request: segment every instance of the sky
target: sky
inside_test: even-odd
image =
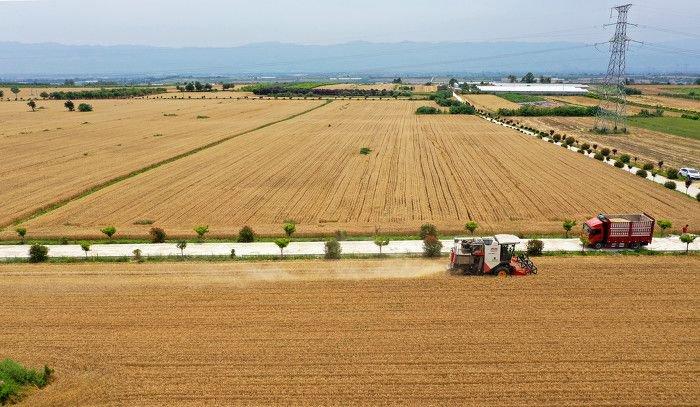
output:
[[[0,0],[0,40],[30,43],[54,42],[65,44],[96,45],[147,45],[177,47],[224,47],[263,42],[280,42],[306,44],[331,44],[355,41],[388,42],[415,41],[431,42],[444,41],[496,41],[515,40],[536,42],[553,41],[600,42],[609,39],[613,28],[604,29],[601,25],[610,22],[610,7],[621,2],[605,0],[487,0],[243,0],[34,0],[16,1]],[[641,41],[659,42],[682,39],[700,39],[697,18],[700,14],[700,0],[635,0],[628,19],[641,25],[630,29],[630,36]]]

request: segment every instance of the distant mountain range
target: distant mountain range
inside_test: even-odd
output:
[[[353,42],[334,45],[304,45],[280,43],[261,43],[229,48],[176,48],[141,46],[81,46],[50,43],[30,44],[11,42],[0,42],[0,79],[33,77],[158,75],[245,76],[287,74],[320,74],[366,76],[382,76],[420,74],[438,75],[492,73],[519,73],[530,71],[540,74],[600,74],[607,69],[608,51],[606,45],[595,47],[581,43],[567,42],[530,43],[526,42],[432,43],[408,42],[390,43]],[[657,44],[653,47],[634,45],[630,51],[627,66],[630,73],[700,72],[700,59],[696,44],[691,41],[677,41],[672,43]],[[680,50],[697,50],[694,54]]]

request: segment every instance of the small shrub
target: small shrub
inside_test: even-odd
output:
[[[149,234],[151,238],[152,243],[164,243],[167,235],[165,231],[161,228],[157,227],[154,227],[150,229]]]
[[[674,168],[670,168],[669,166],[666,171],[666,177],[669,179],[673,180],[678,179],[678,170]]]
[[[64,104],[64,106],[67,110],[72,112],[73,110],[74,112],[75,108],[74,102],[70,101],[72,100],[67,100]]]
[[[360,150],[360,154],[363,155],[368,155],[373,151],[370,148],[366,147],[362,147]]]
[[[233,259],[236,257],[236,253],[235,248],[232,248],[230,252],[230,258]]]
[[[677,189],[677,185],[676,182],[672,181],[669,180],[664,183],[664,187],[669,188],[667,189],[675,190]]]
[[[437,236],[438,232],[436,226],[431,224],[423,224],[420,228],[419,237],[420,235],[421,240],[423,240],[428,236]]]
[[[373,241],[375,245],[379,247],[380,255],[382,255],[382,248],[390,243],[390,241],[388,238],[380,236],[376,236]]]
[[[569,234],[572,229],[572,228],[578,223],[574,220],[567,219],[563,221],[562,227],[565,229],[567,239],[569,236]]]
[[[250,243],[255,241],[255,234],[252,228],[248,226],[244,226],[239,232],[238,238],[238,242],[241,243]]]
[[[334,238],[327,241],[324,246],[324,259],[341,259],[341,246],[339,242]]]
[[[533,239],[528,241],[527,248],[527,254],[531,256],[539,256],[542,254],[544,246],[544,242],[541,240],[535,239]]]
[[[586,142],[582,143],[580,147],[581,147],[581,149],[585,150],[589,150],[591,147],[589,143],[584,143]]]
[[[625,164],[621,161],[617,160],[619,161],[615,161],[614,166],[618,168],[624,168]]]
[[[610,154],[610,149],[606,147],[605,147],[601,149],[601,154],[606,157],[608,157]]]
[[[187,246],[187,241],[183,240],[181,240],[176,244],[177,248],[181,251],[181,256],[184,257],[184,251]]]
[[[440,110],[434,107],[428,106],[421,106],[416,110],[415,114],[420,115],[426,115],[439,114]]]
[[[83,242],[80,244],[81,248],[85,253],[86,259],[88,256],[88,252],[90,251],[90,247],[91,245],[87,242]]]
[[[696,200],[699,201],[700,201],[700,194],[699,192],[696,196]]]
[[[430,257],[428,258],[436,257],[440,256],[442,247],[442,243],[440,241],[436,236],[432,235],[427,235],[423,240],[423,253],[424,257]]]
[[[472,236],[478,227],[479,226],[477,222],[473,221],[470,221],[465,224],[465,230],[469,231],[471,234]]]
[[[343,240],[347,240],[347,232],[343,230],[337,230],[334,232],[334,236],[335,240],[341,241]]]
[[[200,119],[208,119],[211,117],[204,115],[199,115],[195,118],[202,120]]]
[[[648,174],[646,170],[641,169],[636,172],[636,175],[643,178],[647,178]]]
[[[143,219],[141,220],[137,220],[132,224],[136,225],[151,225],[155,223],[153,220],[147,219]]]
[[[654,169],[654,164],[650,163],[644,163],[642,167],[642,169],[646,171],[650,171]]]
[[[291,243],[290,239],[286,238],[277,238],[274,243],[277,245],[280,250],[280,255],[282,258],[284,249]]]
[[[92,112],[93,110],[93,109],[92,105],[85,103],[81,103],[80,105],[79,103],[78,110],[81,112]]]
[[[597,152],[594,156],[595,159],[600,161],[604,161],[605,157],[605,156],[602,155],[604,154]]]
[[[193,229],[198,236],[199,240],[203,240],[207,232],[208,234],[209,230],[209,226],[199,225],[201,226],[198,226]]]
[[[11,404],[20,401],[24,394],[25,388],[34,386],[39,388],[43,388],[52,381],[53,371],[54,370],[45,365],[43,370],[39,372],[33,369],[28,369],[13,360],[5,359],[0,362],[0,405]]]
[[[21,244],[24,244],[25,242],[25,238],[27,231],[27,229],[23,227],[17,227],[15,230],[15,231],[20,238]]]
[[[561,135],[557,134],[556,133],[553,137],[553,139],[555,142],[559,142],[561,139]]]
[[[37,263],[46,262],[48,259],[48,251],[49,251],[48,247],[41,245],[31,245],[29,252],[29,263]]]
[[[620,161],[626,164],[629,164],[631,160],[631,159],[630,155],[626,154],[622,154],[620,157]]]
[[[665,234],[666,229],[668,229],[672,227],[672,222],[669,220],[663,219],[661,219],[657,221],[657,225],[662,231],[662,235],[666,235]]]
[[[109,226],[102,229],[101,230],[102,233],[106,235],[110,240],[116,232],[117,231],[115,227],[113,226]]]
[[[285,234],[287,237],[291,237],[296,231],[296,224],[293,222],[286,222],[283,226],[283,230]]]
[[[133,258],[135,262],[142,263],[143,261],[142,252],[141,250],[137,248],[132,252],[134,257]]]

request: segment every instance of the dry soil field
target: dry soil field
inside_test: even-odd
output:
[[[47,363],[56,369],[56,382],[25,399],[26,406],[125,405],[348,405],[352,404],[550,406],[579,405],[699,405],[698,390],[700,261],[699,257],[619,257],[537,258],[538,276],[504,279],[451,277],[444,272],[446,260],[366,260],[334,262],[129,264],[27,265],[0,265],[0,309],[4,309],[0,341],[1,354],[34,367]]]
[[[586,117],[581,118],[575,117],[519,117],[514,119],[520,123],[545,131],[553,129],[563,134],[572,135],[578,139],[617,149],[622,153],[638,156],[641,161],[647,161],[655,163],[662,159],[666,164],[679,168],[685,166],[700,167],[700,141],[692,139],[635,127],[629,127],[631,133],[623,135],[598,135],[588,131],[595,125],[595,119]]]
[[[271,101],[127,100],[91,101],[95,110],[90,113],[68,112],[63,108],[63,101],[40,101],[39,106],[46,108],[33,113],[23,102],[0,102],[0,149],[2,156],[0,163],[0,226],[41,207],[71,196],[92,186],[214,141],[282,119],[320,105],[321,101]]]
[[[694,85],[660,85],[631,85],[631,87],[641,90],[643,94],[648,95],[657,95],[660,93],[673,93],[677,90],[682,89],[692,88],[696,88],[700,91],[700,86]]]
[[[501,108],[510,109],[518,109],[522,105],[507,100],[495,95],[487,94],[462,94],[461,97],[467,102],[479,109],[494,112]]]
[[[617,169],[473,116],[416,116],[413,111],[424,102],[392,101],[336,101],[299,117],[231,140],[109,187],[26,223],[33,236],[100,236],[99,227],[114,225],[125,235],[146,236],[149,226],[134,225],[138,220],[150,219],[173,235],[191,235],[195,225],[209,225],[212,235],[231,236],[247,223],[263,234],[278,233],[285,218],[298,221],[298,234],[331,234],[336,230],[373,235],[378,227],[383,233],[414,233],[423,222],[434,222],[444,231],[460,232],[466,220],[476,219],[484,232],[559,233],[563,218],[583,219],[600,212],[646,211],[679,224],[700,224],[698,202]],[[366,146],[374,151],[364,157],[358,150]]]

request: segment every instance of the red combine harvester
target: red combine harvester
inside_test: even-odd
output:
[[[589,245],[597,249],[606,248],[624,248],[637,249],[652,242],[653,233],[655,224],[655,219],[646,213],[640,214],[601,214],[587,221],[583,226],[584,233],[588,235]]]
[[[515,246],[521,241],[517,236],[509,235],[497,235],[493,237],[473,238],[455,238],[450,257],[450,266],[452,270],[458,271],[465,275],[489,275],[500,276],[537,274],[537,268],[527,256],[523,255],[515,256]]]

